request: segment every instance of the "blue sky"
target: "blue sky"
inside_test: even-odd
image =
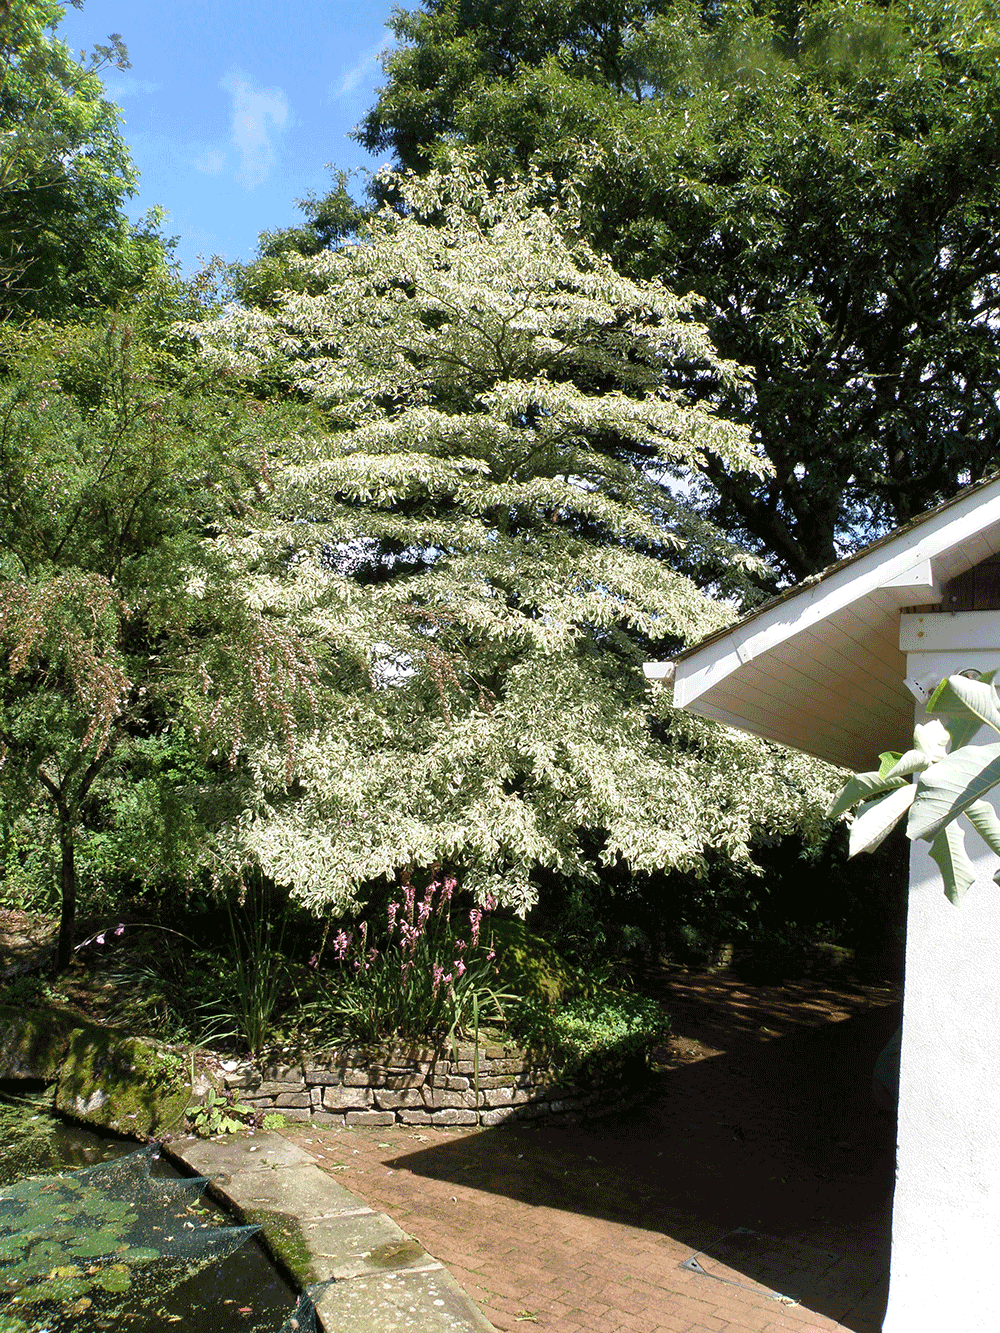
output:
[[[113,69],[104,75],[110,98],[123,107],[123,132],[141,176],[140,191],[127,210],[135,218],[157,203],[168,211],[164,233],[180,237],[176,255],[188,271],[203,257],[220,254],[230,261],[252,259],[259,231],[301,221],[293,201],[312,191],[325,193],[330,177],[325,164],[351,169],[380,165],[346,136],[374,101],[374,89],[382,80],[379,52],[393,41],[386,25],[394,0],[370,0],[364,5],[334,0],[87,0],[82,11],[69,6],[57,32],[76,51],[89,50],[113,31],[122,34],[133,66],[126,74]],[[359,180],[353,192],[359,197],[364,185]]]

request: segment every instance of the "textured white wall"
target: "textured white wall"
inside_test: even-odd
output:
[[[897,1179],[894,1197],[889,1302],[882,1333],[995,1333],[1000,1327],[1000,888],[991,879],[999,861],[969,828],[965,842],[979,876],[957,909],[944,898],[940,874],[922,841],[911,846],[897,1148]],[[1000,665],[1000,647],[996,652],[961,651],[908,654],[907,673],[925,684],[970,667],[982,670]],[[976,743],[997,742],[996,733],[984,728]],[[922,705],[916,720],[927,720]]]

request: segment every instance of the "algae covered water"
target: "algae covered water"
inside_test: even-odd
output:
[[[0,1092],[0,1333],[85,1333],[116,1329],[147,1333],[173,1326],[198,1333],[271,1333],[310,1325],[290,1289],[247,1233],[202,1199],[205,1180],[182,1177],[150,1148],[100,1136],[68,1124],[48,1111],[45,1097]]]

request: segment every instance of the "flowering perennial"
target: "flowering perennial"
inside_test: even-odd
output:
[[[330,949],[335,967],[330,983],[328,1008],[352,1040],[380,1040],[391,1037],[423,1039],[466,1031],[475,1013],[490,1022],[503,1021],[503,1005],[513,997],[501,992],[490,923],[494,902],[458,909],[453,901],[459,884],[454,876],[434,877],[420,889],[405,871],[400,876],[401,893],[387,905],[384,932],[380,924],[364,918],[353,932],[342,928],[331,938]],[[379,937],[380,947],[368,941]]]

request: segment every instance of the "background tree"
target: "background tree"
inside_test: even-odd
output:
[[[322,409],[326,430],[286,440],[269,455],[270,527],[254,519],[240,548],[252,580],[273,579],[286,603],[307,609],[314,653],[322,668],[324,729],[304,744],[299,785],[287,789],[282,758],[260,745],[249,752],[258,785],[239,837],[267,874],[313,907],[349,908],[368,885],[407,866],[453,865],[475,890],[523,911],[533,902],[538,871],[592,881],[604,865],[706,867],[706,847],[747,863],[747,842],[759,822],[786,829],[814,816],[824,780],[783,752],[649,702],[640,663],[726,622],[730,612],[698,590],[687,571],[735,595],[756,563],[689,510],[684,488],[708,454],[741,473],[766,471],[746,432],[671,383],[675,375],[741,392],[742,375],[716,354],[690,306],[657,283],[625,280],[575,236],[573,196],[540,179],[490,192],[481,178],[458,166],[447,174],[382,182],[404,205],[375,214],[355,244],[292,260],[304,281],[262,310],[232,307],[222,320],[193,328],[211,358],[266,386],[278,378]]]
[[[122,211],[125,200],[135,191],[136,175],[120,130],[121,110],[106,99],[99,72],[109,66],[129,69],[127,51],[117,33],[78,61],[54,32],[65,10],[50,0],[19,0],[0,6],[0,319],[66,318],[110,304],[137,290],[151,271],[164,263],[164,244],[156,232],[156,216],[133,226]]]
[[[392,152],[402,167],[425,172],[455,138],[472,148],[485,169],[505,179],[535,165],[580,179],[584,233],[622,272],[703,296],[711,337],[721,353],[752,369],[755,389],[748,397],[706,380],[698,389],[749,426],[772,467],[764,478],[706,454],[700,464],[702,509],[735,537],[776,563],[783,578],[799,579],[992,469],[1000,435],[1000,240],[1000,30],[994,6],[982,0],[814,0],[793,6],[692,0],[498,4],[467,0],[428,0],[423,9],[397,13],[393,23],[401,44],[384,58],[387,82],[357,135],[372,153]]]
[[[57,967],[64,968],[72,955],[80,847],[103,871],[161,887],[203,863],[217,871],[205,806],[247,739],[274,729],[290,761],[297,712],[307,711],[314,667],[280,610],[269,605],[263,590],[239,585],[225,551],[232,522],[253,502],[255,469],[273,410],[249,403],[142,344],[130,327],[109,318],[96,331],[37,324],[3,338],[0,395],[0,778],[5,848],[42,806],[58,841],[61,914]]]

